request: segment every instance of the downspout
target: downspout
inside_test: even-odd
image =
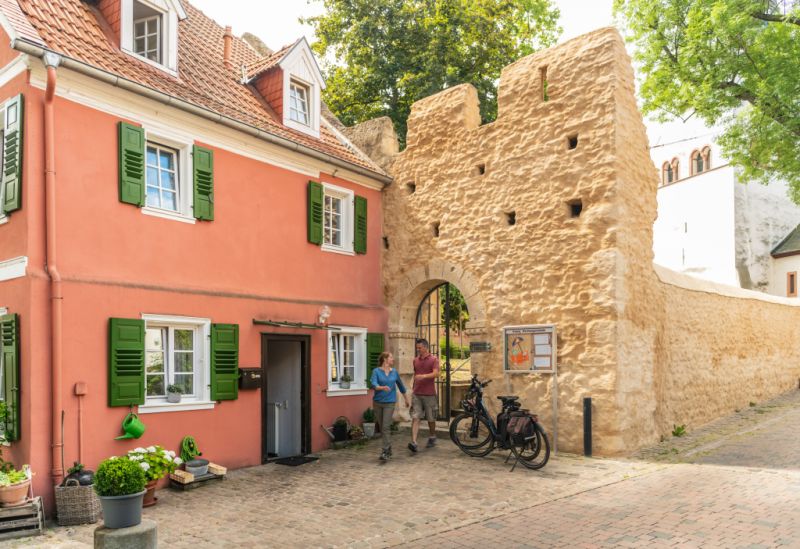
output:
[[[42,57],[47,73],[44,107],[45,192],[46,256],[46,270],[50,279],[51,315],[51,365],[52,463],[51,474],[54,485],[60,484],[63,476],[61,457],[63,446],[61,427],[62,399],[62,310],[63,300],[61,280],[57,265],[56,230],[56,185],[54,119],[54,100],[56,85],[56,70],[61,62],[61,56],[47,51]]]

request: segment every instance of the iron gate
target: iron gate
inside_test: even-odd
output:
[[[451,328],[454,321],[451,316],[454,312],[459,315],[462,308],[466,313],[466,308],[457,288],[445,282],[429,291],[422,300],[417,311],[416,324],[416,337],[428,340],[430,347],[430,352],[440,359],[440,374],[435,380],[439,404],[439,420],[449,421],[452,409],[451,394],[452,359]],[[459,357],[463,351],[463,320],[459,319],[455,326],[462,328],[457,330],[460,341],[459,350]]]

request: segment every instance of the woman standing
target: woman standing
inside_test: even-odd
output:
[[[369,384],[374,388],[373,406],[375,411],[376,419],[382,434],[382,452],[380,456],[380,461],[385,461],[392,455],[390,434],[393,414],[397,399],[396,388],[402,393],[407,407],[410,406],[409,398],[406,393],[406,389],[396,370],[392,366],[394,361],[392,353],[384,352],[379,356],[379,366],[373,370]]]

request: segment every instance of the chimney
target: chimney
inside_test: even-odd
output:
[[[227,69],[232,69],[231,55],[232,45],[232,38],[233,38],[231,26],[226,26],[224,34],[224,63]]]

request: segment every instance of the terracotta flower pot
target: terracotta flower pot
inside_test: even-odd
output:
[[[25,479],[27,480],[12,485],[0,487],[0,505],[3,507],[9,507],[19,505],[25,503],[30,485],[30,479]]]
[[[156,487],[159,480],[151,480],[146,483],[146,489],[143,501],[142,507],[148,507],[153,506],[157,503],[158,499],[155,495]]]

